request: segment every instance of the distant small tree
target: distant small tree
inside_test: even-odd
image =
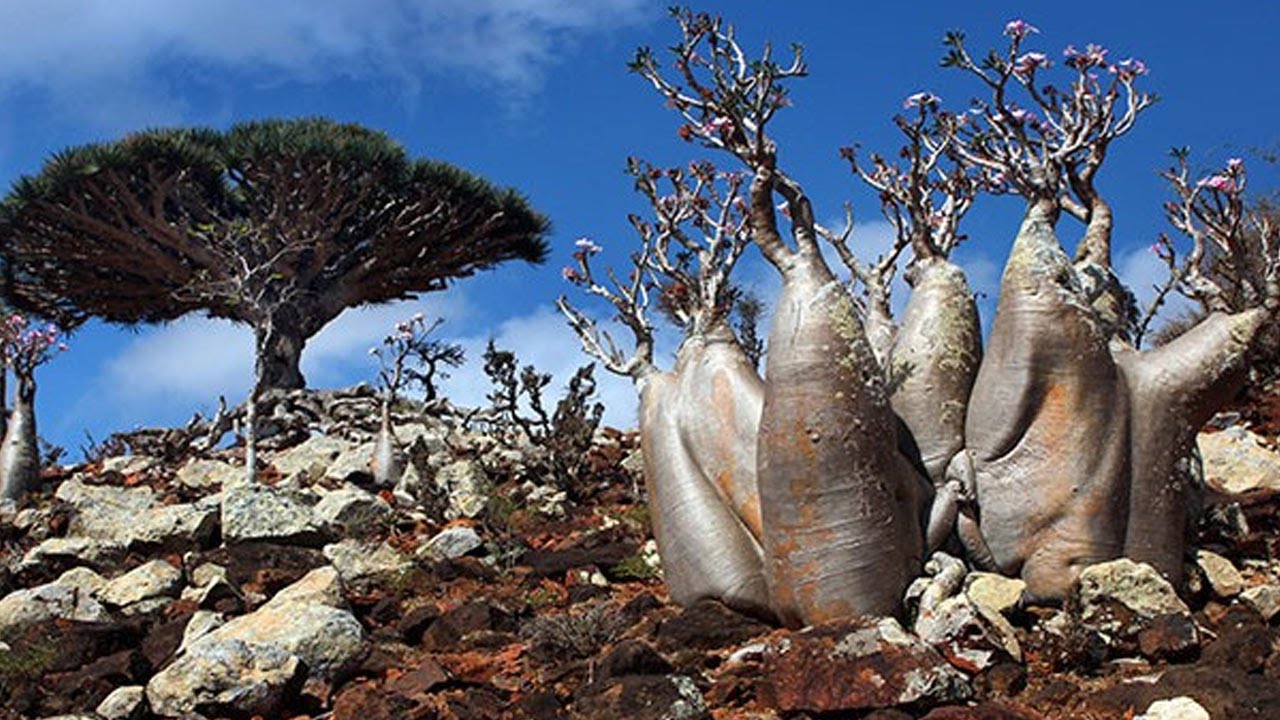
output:
[[[360,126],[314,118],[241,123],[224,132],[198,128],[143,131],[113,142],[77,147],[53,155],[38,175],[18,180],[0,212],[0,255],[4,264],[4,296],[11,304],[74,327],[91,316],[118,323],[167,321],[197,310],[256,328],[256,390],[301,388],[305,383],[298,364],[305,342],[348,307],[412,298],[418,293],[443,289],[449,281],[512,259],[541,262],[549,223],[512,189],[497,189],[482,179],[444,163],[409,158],[404,148],[383,134]]]
[[[5,366],[13,372],[16,386],[12,415],[5,429],[3,441],[0,445],[0,499],[19,499],[37,485],[40,467],[40,446],[36,428],[34,402],[36,389],[35,370],[59,352],[67,350],[67,346],[60,341],[60,330],[54,325],[35,326],[23,314],[11,314],[0,323],[0,350]]]

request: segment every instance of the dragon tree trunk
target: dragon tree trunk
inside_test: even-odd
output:
[[[12,411],[0,450],[0,498],[18,500],[39,486],[39,453],[34,404],[36,386],[33,378],[19,375]]]
[[[925,483],[895,443],[897,427],[881,372],[848,295],[810,241],[780,267],[784,282],[770,333],[766,389],[760,427],[758,480],[762,505],[767,574],[774,611],[789,625],[813,624],[858,615],[891,615],[898,611],[906,586],[921,569],[923,546],[919,515]]]
[[[1116,355],[1130,393],[1132,451],[1129,517],[1124,549],[1128,557],[1151,564],[1176,584],[1182,580],[1188,507],[1196,507],[1195,491],[1177,465],[1193,451],[1198,430],[1227,399],[1234,397],[1247,379],[1249,350],[1268,317],[1266,311],[1257,309],[1235,314],[1213,313],[1171,343],[1143,354],[1127,350]]]
[[[681,345],[673,373],[663,373],[650,369],[636,378],[640,391],[640,427],[647,488],[656,539],[662,559],[666,583],[673,601],[685,605],[711,597],[745,612],[762,617],[772,617],[763,571],[762,549],[750,525],[758,525],[759,503],[755,491],[755,440],[763,394],[758,376],[728,329],[718,325],[704,334],[694,333]]]
[[[1006,265],[990,338],[969,402],[964,435],[980,514],[981,549],[975,555],[988,556],[1003,573],[1022,576],[1032,597],[1050,599],[1065,597],[1081,568],[1123,554],[1129,502],[1129,395],[1125,378],[1117,369],[1108,346],[1109,335],[1081,291],[1080,281],[1053,232],[1058,210],[1052,201],[1030,204]]]

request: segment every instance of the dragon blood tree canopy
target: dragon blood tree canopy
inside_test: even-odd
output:
[[[542,262],[549,223],[515,190],[497,188],[480,178],[442,162],[411,158],[403,147],[379,131],[319,118],[243,122],[224,132],[201,128],[146,130],[111,142],[72,148],[53,155],[38,175],[20,178],[0,209],[0,257],[3,261],[3,292],[8,303],[73,328],[91,316],[118,323],[167,321],[197,310],[254,326],[257,336],[258,388],[297,388],[305,383],[297,365],[305,342],[347,307],[414,298],[417,293],[444,289],[449,281],[512,259]]]

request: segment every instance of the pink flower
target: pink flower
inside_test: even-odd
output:
[[[1235,182],[1232,178],[1225,175],[1215,175],[1199,180],[1197,185],[1201,187],[1207,187],[1212,190],[1220,192],[1229,193],[1234,192],[1236,188]]]
[[[1015,19],[1008,22],[1004,29],[1004,34],[1013,37],[1020,39],[1031,33],[1040,33],[1039,29],[1022,19]]]
[[[941,99],[937,96],[926,91],[921,91],[908,96],[903,103],[903,109],[909,109],[915,107],[924,107],[938,104]]]
[[[1234,173],[1243,171],[1244,167],[1244,162],[1242,158],[1236,157],[1228,159],[1227,168],[1229,171]]]
[[[575,282],[581,279],[580,274],[574,269],[570,267],[564,267],[562,270],[562,276],[566,281]]]
[[[601,252],[602,248],[594,243],[588,238],[584,236],[576,240],[575,245],[577,247],[588,255],[593,255]]]
[[[786,201],[779,203],[776,207],[779,213],[785,217],[789,218],[791,217],[788,203]]]
[[[1020,75],[1028,75],[1041,68],[1047,68],[1051,66],[1051,62],[1044,53],[1036,52],[1028,52],[1020,56],[1015,60],[1014,67],[1014,72]]]

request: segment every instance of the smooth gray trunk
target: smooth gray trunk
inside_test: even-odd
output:
[[[1054,212],[1034,205],[1027,213],[1007,263],[989,342],[970,397],[965,430],[966,446],[972,461],[983,550],[1003,573],[1023,577],[1033,598],[1065,598],[1081,568],[1123,554],[1129,503],[1129,395],[1124,377],[1115,366],[1108,344],[1109,335],[1082,294],[1078,277],[1053,232]]]
[[[783,273],[783,286],[770,333],[766,389],[759,436],[758,474],[770,595],[775,611],[787,625],[805,625],[861,615],[892,615],[899,611],[906,585],[921,571],[923,546],[919,514],[927,484],[896,445],[897,421],[891,410],[883,377],[850,299],[815,249],[802,249]]]
[[[39,487],[39,452],[34,405],[36,386],[33,378],[18,376],[16,384],[16,393],[11,415],[3,441],[0,445],[0,498],[18,500]]]
[[[640,428],[646,483],[654,532],[663,564],[664,578],[673,601],[686,606],[704,598],[713,598],[745,612],[764,617],[772,617],[764,576],[761,548],[745,522],[731,508],[733,490],[725,494],[717,480],[732,478],[731,488],[750,488],[755,473],[742,449],[753,443],[756,435],[751,409],[758,379],[735,341],[730,347],[724,340],[691,337],[681,346],[673,373],[649,371],[637,379],[640,395]],[[701,384],[705,394],[681,392]]]
[[[382,488],[393,488],[400,479],[405,469],[406,459],[400,442],[395,433],[391,422],[389,402],[383,402],[381,410],[381,420],[370,464],[375,486]]]

